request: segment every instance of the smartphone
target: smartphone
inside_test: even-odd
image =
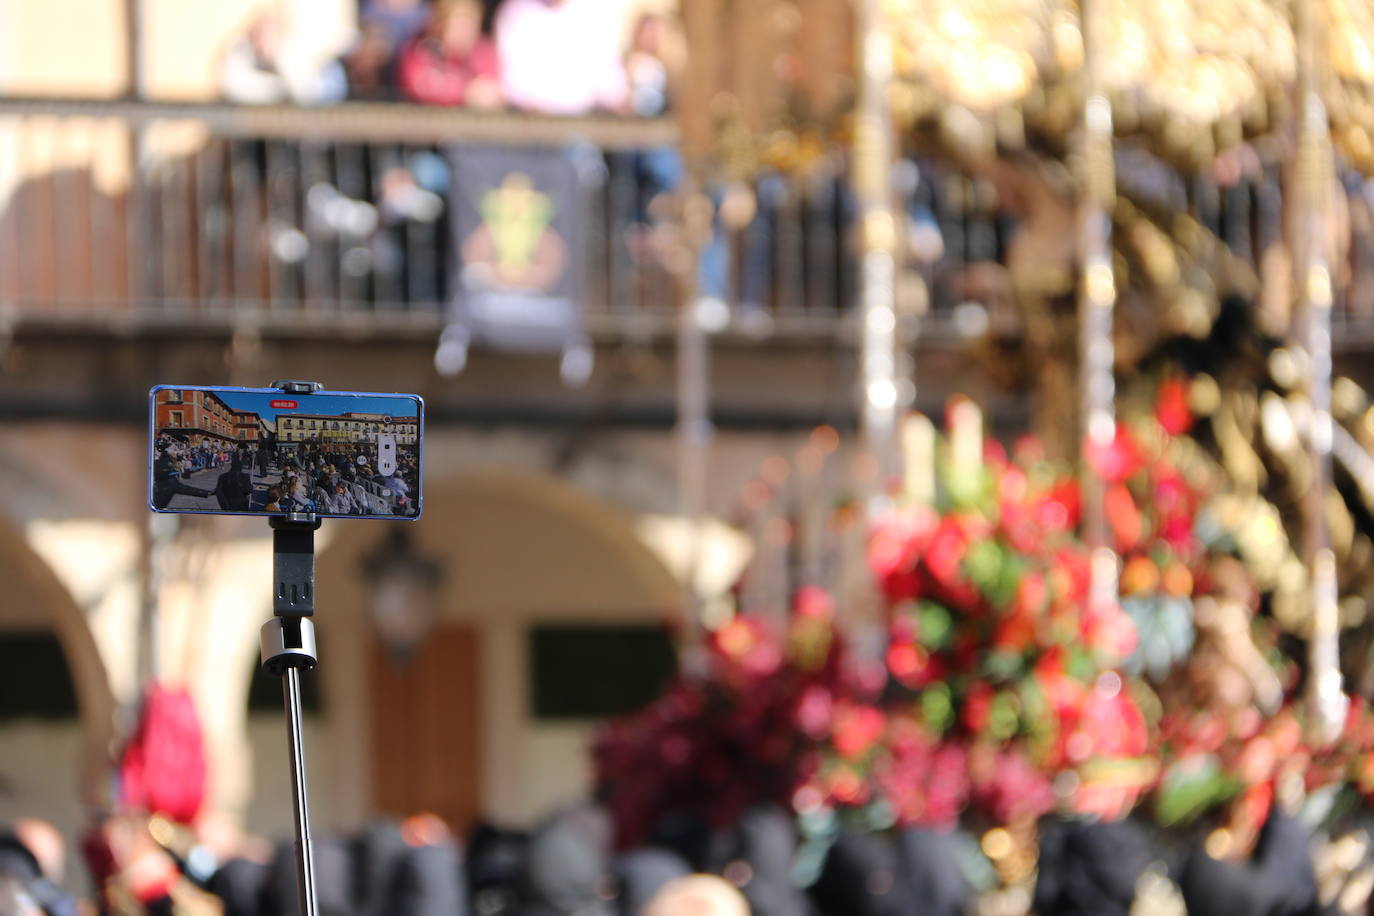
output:
[[[330,391],[296,393],[274,388],[256,388],[159,385],[150,390],[149,507],[158,512],[275,516],[303,513],[323,517],[413,520],[421,515],[423,464],[423,401],[418,395]]]

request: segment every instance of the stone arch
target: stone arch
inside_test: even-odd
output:
[[[84,801],[91,805],[105,803],[110,748],[114,735],[116,702],[104,662],[84,612],[50,566],[34,551],[18,528],[7,518],[0,517],[0,569],[12,600],[30,599],[43,612],[42,616],[50,625],[63,650],[77,699],[83,740],[80,792]]]
[[[419,551],[442,562],[446,573],[436,598],[442,619],[474,627],[479,632],[482,795],[495,816],[509,820],[523,819],[534,804],[522,779],[534,750],[524,710],[525,635],[531,623],[563,620],[580,623],[665,620],[681,606],[682,584],[637,536],[630,518],[554,476],[504,469],[476,469],[446,478],[431,474],[426,486],[424,517],[409,528]],[[318,623],[323,654],[320,667],[329,722],[331,816],[338,822],[358,822],[368,815],[371,749],[365,712],[368,706],[369,594],[359,572],[363,559],[388,536],[387,525],[328,523],[333,530],[318,560]]]

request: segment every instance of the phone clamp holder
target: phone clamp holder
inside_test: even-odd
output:
[[[323,390],[323,385],[319,382],[299,380],[274,380],[269,387],[279,389],[287,393],[298,394],[310,394]]]
[[[318,661],[313,622],[315,590],[314,533],[323,523],[311,513],[294,513],[287,516],[268,519],[274,535],[274,570],[273,617],[264,624],[260,632],[261,665],[266,673],[280,677],[292,670],[308,670],[314,668]]]

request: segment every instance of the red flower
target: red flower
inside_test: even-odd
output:
[[[832,733],[833,744],[838,754],[846,760],[856,760],[866,755],[880,740],[885,730],[886,721],[882,712],[872,707],[855,704],[848,701],[840,701],[834,705],[834,723]]]
[[[986,681],[977,681],[969,687],[963,708],[963,722],[965,727],[974,734],[979,734],[987,728],[994,692],[992,688]]]
[[[1160,527],[1159,537],[1172,548],[1181,553],[1191,553],[1195,545],[1192,519],[1184,514],[1166,519]]]
[[[1109,485],[1106,489],[1104,503],[1105,514],[1116,541],[1118,552],[1129,552],[1139,544],[1143,530],[1143,521],[1134,499],[1128,488],[1120,482]]]
[[[923,558],[924,565],[939,584],[948,587],[963,583],[962,562],[969,547],[969,536],[957,518],[950,517],[941,521]]]
[[[895,642],[889,646],[886,655],[887,666],[893,677],[908,689],[917,690],[942,679],[947,675],[947,666],[941,658],[928,652],[923,646],[907,642]]]
[[[726,679],[757,679],[769,677],[778,671],[784,660],[782,650],[776,639],[766,632],[763,624],[757,617],[737,616],[713,633],[711,646],[717,653],[717,668]]]
[[[850,766],[840,765],[832,769],[826,778],[826,787],[830,796],[839,803],[845,805],[860,805],[867,801],[869,796],[869,787],[860,774]]]
[[[919,596],[920,580],[915,571],[917,560],[928,544],[936,529],[938,517],[930,507],[917,507],[904,512],[890,514],[874,521],[874,530],[868,545],[868,562],[887,599],[892,602]]]
[[[1155,411],[1156,417],[1162,428],[1169,434],[1175,436],[1185,433],[1192,427],[1193,419],[1188,403],[1187,385],[1177,377],[1165,380],[1159,387]]]

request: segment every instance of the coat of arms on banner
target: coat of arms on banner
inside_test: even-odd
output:
[[[450,212],[456,265],[447,321],[435,358],[439,371],[455,375],[465,365],[468,346],[473,343],[498,349],[529,352],[562,352],[564,381],[581,382],[590,373],[590,353],[583,327],[582,279],[584,257],[571,232],[581,220],[585,205],[576,164],[567,152],[558,148],[482,149],[453,149],[454,196]]]

